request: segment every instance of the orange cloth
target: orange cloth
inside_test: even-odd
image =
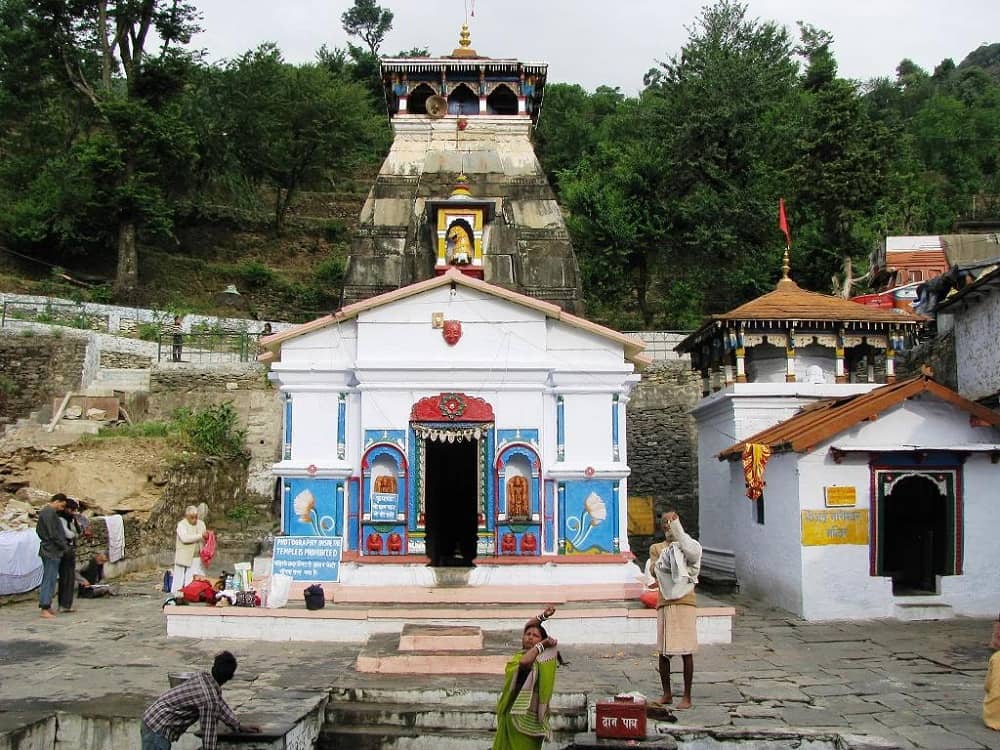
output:
[[[770,447],[761,444],[745,443],[742,454],[742,463],[747,490],[746,495],[751,500],[758,500],[762,495],[765,484],[764,473],[767,462],[772,452]]]

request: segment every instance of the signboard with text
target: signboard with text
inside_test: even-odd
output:
[[[386,493],[372,492],[371,515],[372,522],[395,522],[397,519],[397,493]]]
[[[841,510],[801,510],[801,537],[803,546],[812,546],[842,544],[867,545],[869,540],[869,520],[868,509],[845,509]]]
[[[272,573],[279,573],[290,576],[296,581],[305,582],[338,582],[343,543],[343,537],[305,536],[280,536],[274,538],[274,545]]]
[[[852,507],[856,506],[857,498],[856,488],[853,486],[828,486],[824,488],[825,502],[826,507]]]

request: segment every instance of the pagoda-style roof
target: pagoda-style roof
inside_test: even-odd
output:
[[[801,289],[792,279],[785,277],[778,281],[775,289],[728,312],[711,316],[702,326],[683,340],[675,349],[680,352],[689,352],[727,323],[739,323],[749,328],[786,327],[790,326],[828,328],[836,326],[851,329],[885,330],[917,325],[927,320],[922,316],[899,309],[887,310],[864,305],[842,298]]]
[[[880,387],[863,394],[823,400],[807,406],[794,416],[718,453],[719,460],[740,458],[745,444],[758,444],[767,446],[774,452],[808,452],[821,443],[853,427],[863,421],[873,419],[885,411],[902,403],[907,399],[926,393],[965,411],[985,425],[1000,428],[1000,414],[966,398],[933,380],[927,373],[900,382]]]

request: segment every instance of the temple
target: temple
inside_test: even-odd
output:
[[[533,149],[530,136],[539,115],[547,69],[547,64],[485,57],[472,48],[468,28],[463,26],[459,46],[449,55],[433,58],[383,58],[380,65],[395,139],[364,205],[352,243],[342,299],[346,305],[444,273],[449,268],[580,314],[583,309],[579,270],[562,214]]]
[[[454,266],[438,276],[344,308],[336,313],[264,339],[271,375],[286,397],[283,459],[273,469],[283,485],[282,532],[291,536],[341,537],[345,541],[340,581],[351,584],[392,581],[391,566],[479,566],[471,580],[514,583],[531,579],[523,563],[547,564],[544,583],[633,583],[638,570],[629,560],[626,505],[628,469],[625,432],[625,405],[643,362],[641,342],[570,314],[555,305],[492,285]]]

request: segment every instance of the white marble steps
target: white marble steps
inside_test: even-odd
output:
[[[621,601],[637,600],[643,589],[639,584],[573,584],[554,586],[539,585],[527,586],[493,585],[471,586],[351,586],[335,584],[323,584],[328,601],[338,604],[401,604],[424,605],[451,604],[511,604],[518,605],[533,604],[544,605],[549,604],[558,605],[573,602]]]
[[[247,639],[276,641],[363,642],[376,633],[400,634],[406,624],[478,627],[485,631],[519,631],[527,620],[538,613],[539,603],[435,603],[402,605],[396,604],[332,604],[321,610],[308,611],[295,598],[288,607],[281,609],[192,606],[164,608],[167,636],[219,639]],[[656,614],[654,610],[639,608],[634,600],[571,602],[557,606],[557,614],[552,623],[553,632],[575,643],[612,643],[654,645],[656,638]],[[699,643],[706,644],[731,643],[734,610],[699,594],[698,623]]]

